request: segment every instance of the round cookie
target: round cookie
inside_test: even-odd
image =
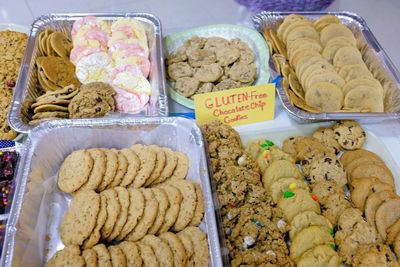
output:
[[[387,238],[386,243],[389,244],[394,244],[395,240],[396,240],[396,236],[400,233],[400,219],[398,219],[398,220],[389,227],[388,227],[386,231],[387,233]]]
[[[174,152],[177,159],[177,165],[172,175],[169,179],[173,179],[184,180],[188,172],[189,168],[189,160],[187,156],[184,153],[180,152]]]
[[[334,131],[330,128],[325,128],[321,127],[314,132],[312,136],[318,140],[329,149],[331,153],[338,154],[342,149],[335,137]]]
[[[131,148],[137,155],[139,157],[140,161],[140,167],[138,172],[131,186],[135,187],[136,188],[142,187],[150,176],[155,166],[156,156],[156,155],[155,151],[144,146],[140,144],[136,144],[131,147]]]
[[[104,153],[101,149],[93,148],[94,149],[89,149],[86,151],[90,154],[94,161],[93,167],[88,179],[88,181],[78,190],[96,190],[102,181],[106,170],[106,157]]]
[[[122,153],[118,150],[112,150],[112,151],[117,153],[118,159],[118,167],[117,171],[113,180],[106,188],[108,189],[113,188],[120,185],[121,182],[123,178],[124,177],[128,167],[128,161],[124,154]]]
[[[314,184],[313,185],[312,189],[312,193],[317,196],[320,203],[323,204],[329,203],[328,202],[327,198],[333,194],[344,194],[343,188],[338,186],[338,185],[335,181],[331,180],[325,180],[323,181],[319,181]]]
[[[392,186],[388,184],[382,182],[378,179],[374,177],[369,177],[371,178],[359,178],[352,180],[351,185],[352,190],[351,195],[351,200],[354,206],[359,209],[363,211],[364,211],[365,202],[370,194],[386,190],[393,190]]]
[[[288,154],[282,151],[282,150],[275,146],[267,148],[266,148],[263,152],[259,154],[257,158],[257,162],[260,168],[261,172],[262,175],[272,163],[278,160],[286,160],[295,163],[295,160]]]
[[[51,259],[47,262],[46,266],[52,267],[63,266],[66,262],[70,264],[69,266],[77,266],[77,267],[81,266],[85,266],[85,258],[80,255],[81,253],[79,246],[73,245],[68,245],[63,249],[59,251],[56,252]]]
[[[98,92],[94,91],[82,91],[73,98],[68,106],[68,110],[71,118],[87,118],[102,117],[106,115],[107,113],[115,110],[115,101],[112,95],[103,95]]]
[[[362,147],[364,143],[366,138],[366,134],[362,128],[357,122],[353,121],[340,121],[335,125],[333,127],[336,139],[338,142],[344,149],[349,150],[353,150],[358,149]]]
[[[153,250],[149,245],[145,244],[142,242],[138,242],[136,243],[139,249],[141,258],[142,258],[143,264],[143,266],[159,266],[159,263]]]
[[[162,148],[166,156],[166,164],[163,170],[158,178],[152,183],[153,185],[161,183],[170,178],[174,171],[177,165],[178,160],[175,154],[171,149],[164,147]]]
[[[156,154],[156,157],[155,166],[149,178],[146,182],[144,186],[146,187],[151,185],[161,174],[166,164],[166,156],[162,148],[159,147],[155,145],[151,145],[147,148],[154,150]]]
[[[153,250],[156,257],[161,266],[170,267],[174,266],[174,258],[172,252],[172,251],[167,243],[160,238],[157,237],[153,235],[145,235],[141,241],[145,244],[149,245]]]
[[[305,211],[313,211],[320,214],[320,207],[317,201],[314,200],[309,192],[306,190],[298,188],[293,190],[290,192],[292,195],[282,197],[278,202],[278,205],[282,210],[286,220],[290,223],[294,217],[298,214]]]
[[[185,249],[185,251],[187,258],[187,266],[194,266],[194,255],[195,251],[194,245],[190,237],[184,232],[179,232],[175,235],[179,238],[183,245]]]
[[[195,182],[192,182],[194,186],[196,192],[197,198],[197,202],[196,207],[193,218],[192,219],[189,224],[191,226],[198,226],[201,222],[203,218],[204,214],[204,209],[205,211],[204,204],[204,199],[202,190],[199,184]]]
[[[102,181],[97,188],[96,192],[100,192],[106,189],[106,188],[113,180],[116,175],[118,168],[118,154],[114,151],[110,149],[102,149],[106,157],[106,163],[105,172]]]
[[[80,255],[80,251],[79,246],[74,245],[70,245],[65,247],[65,248],[61,250],[56,252],[54,256],[47,262],[46,266],[50,267],[54,267],[63,266],[67,262],[72,266],[80,267],[81,266],[85,266],[85,259]]]
[[[304,159],[300,161],[301,170],[304,176],[307,177],[311,174],[310,173],[311,164],[314,160],[319,159],[331,153],[326,153],[312,151],[306,154],[305,153]]]
[[[332,180],[336,182],[340,187],[342,187],[347,184],[347,177],[346,172],[343,166],[334,154],[328,154],[320,158],[314,159],[310,165],[310,174],[307,180],[312,184],[316,183],[317,181]]]
[[[144,212],[145,206],[145,199],[141,191],[137,189],[133,188],[128,188],[129,194],[129,200],[131,204],[129,207],[128,212],[128,216],[125,224],[121,230],[120,234],[118,235],[116,239],[119,240],[123,240],[125,237],[127,235],[134,229],[140,218],[142,218]]]
[[[161,188],[154,188],[150,189],[152,190],[159,205],[158,206],[158,213],[156,218],[152,226],[149,228],[148,233],[149,234],[153,235],[157,233],[164,222],[166,213],[169,207],[169,201],[166,192]]]
[[[297,263],[297,267],[315,267],[319,266],[336,267],[341,265],[341,260],[340,258],[334,249],[329,245],[319,245],[305,252],[300,258]]]
[[[264,151],[263,147],[261,145],[265,143],[267,141],[264,139],[254,139],[256,140],[251,140],[245,147],[246,152],[254,159],[252,160],[256,160],[259,155]]]
[[[117,220],[121,210],[121,206],[119,201],[118,194],[114,189],[108,189],[100,193],[100,195],[104,195],[106,197],[107,207],[107,218],[101,230],[101,234],[102,240],[107,239],[110,235],[111,234],[115,224]]]
[[[128,212],[130,209],[130,205],[137,205],[137,203],[130,203],[130,194],[129,192],[126,188],[118,186],[120,187],[115,187],[114,189],[117,193],[120,206],[120,212],[112,230],[112,231],[108,237],[107,236],[107,241],[111,241],[117,238],[124,226],[127,221],[128,216]]]
[[[374,153],[370,151],[362,149],[358,149],[356,150],[348,151],[343,154],[340,158],[340,160],[345,167],[347,167],[352,161],[362,157],[367,156],[373,157],[377,159],[381,160],[379,156],[378,156]]]
[[[69,207],[65,213],[62,222],[60,226],[60,234],[63,244],[68,245],[82,245],[85,239],[89,237],[96,225],[97,219],[100,209],[100,197],[97,193],[92,190],[86,191],[79,192],[74,196]]]
[[[315,138],[311,137],[303,137],[298,139],[298,140],[295,144],[295,148],[297,152],[296,158],[300,161],[305,159],[305,158],[311,154],[311,152],[316,154],[319,153],[327,153],[328,149],[323,145],[322,145],[320,141]]]
[[[273,200],[276,204],[282,196],[283,196],[284,192],[292,190],[296,188],[300,188],[304,189],[308,191],[309,189],[308,185],[302,180],[301,179],[291,178],[282,178],[272,183],[268,191],[272,197]]]
[[[326,199],[326,203],[322,205],[321,204],[322,215],[326,218],[334,225],[336,225],[338,220],[341,215],[343,211],[351,206],[349,201],[346,196],[342,193],[338,194],[333,194],[329,195]]]
[[[112,266],[111,260],[111,256],[107,248],[106,248],[104,244],[99,244],[95,246],[92,249],[96,252],[98,261],[98,266],[108,266],[108,267]]]
[[[369,155],[365,155],[361,157],[353,160],[346,166],[346,170],[348,173],[352,173],[354,169],[361,165],[372,164],[381,165],[379,166],[386,167],[386,164],[380,159],[378,159]]]
[[[118,246],[123,252],[125,254],[127,266],[134,267],[141,267],[143,263],[143,261],[140,255],[139,250],[137,244],[133,242],[124,241],[119,244],[118,245]]]
[[[168,209],[166,212],[165,216],[164,221],[158,232],[158,234],[160,234],[166,232],[173,226],[177,219],[179,214],[180,208],[183,198],[183,197],[179,189],[167,184],[163,184],[161,187],[163,188],[167,195],[170,204]]]
[[[122,249],[117,246],[109,246],[108,249],[110,254],[112,266],[116,266],[127,267],[127,264],[125,255],[122,250]]]
[[[384,244],[379,243],[377,244],[370,244],[362,245],[358,247],[356,252],[352,259],[351,264],[353,266],[382,266],[395,267],[399,266],[396,258],[394,254],[388,246]]]
[[[159,206],[158,202],[155,198],[153,191],[150,189],[140,189],[145,199],[145,206],[143,215],[136,225],[134,229],[125,237],[125,240],[130,241],[137,241],[143,238],[147,233],[150,228],[153,224],[155,220],[158,213],[158,206]]]
[[[290,224],[291,228],[289,234],[290,240],[294,239],[296,235],[304,229],[309,227],[310,226],[324,226],[328,228],[333,230],[332,225],[325,217],[316,213],[312,211],[306,211],[296,215],[293,219]]]
[[[383,191],[370,194],[367,199],[365,205],[365,217],[367,221],[368,222],[372,225],[375,225],[375,218],[376,212],[379,206],[384,202],[392,198],[394,198],[398,196],[391,190],[385,190],[387,191]]]
[[[319,245],[330,245],[334,243],[334,240],[331,234],[330,228],[323,226],[311,226],[304,229],[298,233],[292,241],[290,248],[290,256],[296,263],[300,259],[301,255],[308,250],[313,248]]]
[[[182,234],[186,234],[191,240],[193,244],[194,248],[194,266],[206,267],[209,263],[209,254],[208,243],[206,235],[197,227],[186,227],[182,232]]]
[[[394,180],[393,176],[390,170],[385,166],[374,164],[370,164],[366,163],[368,164],[363,164],[358,166],[349,174],[349,178],[351,181],[357,179],[357,178],[370,177],[374,177],[378,178],[381,182],[385,183],[393,187],[394,188],[395,187]]]
[[[181,240],[174,234],[170,232],[165,232],[158,237],[168,244],[173,254],[174,260],[174,266],[179,267],[185,267],[187,263],[187,257],[186,253],[185,248]]]
[[[387,228],[394,224],[400,217],[400,198],[393,198],[384,202],[380,205],[376,211],[375,218],[375,224],[379,234],[380,234],[384,241],[385,239],[386,241],[387,234],[386,232]]]
[[[85,262],[85,266],[90,267],[97,267],[97,255],[95,251],[91,249],[86,249],[82,251],[82,257],[83,257]]]
[[[77,190],[84,184],[86,183],[88,179],[93,167],[94,161],[88,152],[84,150],[77,150],[68,155],[63,162],[60,168],[58,179],[58,186],[61,191],[69,193],[75,192]]]
[[[292,177],[299,179],[303,178],[302,177],[301,173],[300,173],[295,164],[289,161],[285,160],[277,160],[272,163],[263,174],[262,181],[265,189],[268,190],[273,182],[277,181],[281,178]]]
[[[123,186],[128,186],[132,184],[136,178],[135,178],[138,173],[141,163],[137,155],[133,150],[129,149],[123,149],[119,151],[121,152],[120,153],[124,155],[128,162],[128,164],[126,172],[120,184],[118,185]]]
[[[193,219],[196,208],[197,202],[197,197],[195,187],[193,183],[183,180],[174,180],[169,182],[169,184],[180,190],[183,198],[180,208],[178,216],[174,225],[173,226],[173,230],[177,232],[183,230],[187,226],[188,226],[192,219]]]
[[[100,210],[97,219],[96,225],[89,237],[84,241],[82,248],[85,249],[91,248],[98,243],[101,238],[101,230],[107,218],[107,200],[105,196],[104,195],[100,195]]]

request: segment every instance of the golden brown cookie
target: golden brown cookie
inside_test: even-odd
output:
[[[152,145],[148,146],[148,149],[154,150],[156,154],[156,157],[155,166],[149,178],[146,182],[144,186],[146,187],[151,185],[161,174],[166,164],[166,156],[164,150],[160,147],[155,145]]]
[[[156,158],[156,153],[153,149],[149,149],[145,146],[140,144],[136,144],[131,147],[131,148],[137,155],[140,161],[140,167],[138,172],[131,186],[138,188],[143,186],[149,178],[155,166]]]
[[[165,216],[167,211],[169,207],[169,202],[168,197],[166,193],[162,187],[156,187],[158,188],[154,188],[150,189],[152,190],[159,205],[158,206],[158,213],[156,218],[152,226],[148,229],[148,234],[154,235],[158,232],[165,220]]]
[[[120,233],[116,239],[121,240],[134,229],[138,222],[142,217],[144,212],[145,206],[145,199],[141,191],[137,189],[133,188],[128,188],[129,194],[129,198],[131,205],[129,205],[128,214],[127,220]]]
[[[206,235],[197,227],[193,227],[191,226],[186,228],[180,233],[187,235],[191,240],[193,244],[194,248],[194,266],[204,266],[204,267],[208,266],[209,262],[209,254],[208,243]]]
[[[80,255],[80,251],[79,246],[74,245],[70,245],[65,247],[65,248],[61,250],[56,252],[54,256],[47,262],[46,266],[50,267],[67,266],[77,266],[77,267],[81,266],[85,266],[85,258]]]
[[[94,161],[93,167],[88,179],[88,181],[78,190],[96,190],[102,181],[106,170],[106,158],[105,154],[102,150],[97,148],[92,148],[94,149],[88,149],[87,151],[90,155]]]
[[[174,266],[178,267],[182,267],[186,266],[187,262],[187,257],[185,248],[181,240],[175,234],[170,232],[165,232],[167,233],[164,233],[159,236],[163,241],[167,243],[171,250],[173,254],[174,262]]]
[[[82,248],[85,249],[91,248],[98,243],[101,238],[101,230],[107,218],[107,200],[105,195],[100,195],[100,210],[97,219],[96,225],[89,237],[84,241]]]
[[[157,237],[153,235],[145,235],[141,241],[145,244],[146,244],[152,248],[157,259],[160,264],[160,266],[170,267],[174,266],[174,259],[171,248],[170,248],[168,244],[160,238]]]
[[[124,176],[121,181],[120,186],[128,186],[132,184],[136,178],[138,174],[141,164],[140,160],[136,153],[133,150],[129,149],[123,149],[119,151],[121,152],[120,153],[124,155],[127,160],[128,164],[127,169]]]
[[[194,182],[193,181],[193,185],[194,185],[197,197],[197,202],[196,207],[193,218],[192,219],[189,224],[191,226],[198,226],[202,221],[204,214],[205,207],[204,206],[204,200],[203,193],[201,187],[198,183]]]
[[[108,241],[111,241],[117,238],[117,237],[121,232],[124,226],[127,221],[128,215],[128,213],[130,209],[130,205],[136,205],[136,203],[131,203],[130,200],[130,194],[129,192],[126,188],[122,187],[115,187],[114,189],[117,193],[120,206],[121,207],[120,212],[115,223],[111,233],[110,234],[107,238]]]
[[[119,246],[125,255],[127,263],[127,266],[138,267],[142,266],[143,262],[143,261],[140,255],[139,249],[136,243],[127,241],[124,241],[117,245]]]
[[[60,168],[58,179],[58,186],[61,191],[69,193],[75,192],[77,190],[85,183],[86,183],[92,170],[94,162],[88,151],[82,150],[77,150],[68,155],[65,159]]]
[[[97,219],[100,209],[100,197],[95,191],[89,190],[91,191],[82,191],[77,193],[72,200],[70,206],[65,213],[62,222],[60,226],[60,234],[62,242],[66,245],[82,245],[85,239],[89,237],[96,225]]]
[[[177,219],[180,209],[181,203],[183,199],[183,197],[179,189],[170,185],[166,184],[163,184],[159,187],[163,188],[167,195],[169,202],[169,207],[165,215],[164,221],[158,232],[158,234],[160,234],[166,232],[173,226]]]
[[[107,201],[107,218],[101,230],[101,235],[103,240],[108,238],[112,232],[119,215],[121,211],[121,206],[119,200],[117,191],[113,189],[108,189],[100,193],[105,196]]]

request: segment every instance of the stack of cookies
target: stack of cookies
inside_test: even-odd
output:
[[[314,21],[301,15],[291,14],[285,18],[276,31],[267,28],[263,29],[263,33],[269,44],[272,52],[275,66],[279,74],[284,76],[283,86],[292,104],[307,111],[314,112],[336,112],[340,110],[359,112],[384,112],[384,92],[382,84],[374,77],[364,61],[361,53],[357,47],[357,42],[352,31],[343,24],[340,19],[332,15],[325,15]]]
[[[68,58],[72,49],[72,42],[61,32],[50,29],[46,29],[39,34],[39,39],[38,48],[40,53],[44,56],[56,56],[61,57]]]
[[[80,87],[80,83],[75,74],[75,66],[71,63],[69,59],[64,57],[50,56],[44,57],[38,57],[36,60],[37,71],[39,84],[40,88],[45,92],[59,90],[66,86],[73,85],[76,87]]]
[[[109,84],[98,82],[94,82],[77,87],[70,85],[58,90],[46,92],[46,93],[38,97],[31,105],[31,109],[33,113],[32,119],[29,123],[34,125],[44,120],[50,120],[68,118],[83,118],[102,117],[115,110],[115,101],[113,97],[115,93],[114,89]]]
[[[11,129],[8,123],[7,118],[13,94],[13,90],[16,85],[16,82],[18,77],[20,65],[23,57],[27,40],[27,34],[13,31],[0,31],[0,139],[13,139],[16,137],[17,133]]]
[[[187,226],[174,233],[165,231],[169,229],[164,227],[163,222],[169,223],[168,218],[172,219],[171,214],[178,211],[179,215],[176,224],[182,225],[178,220],[187,219],[187,214],[176,209],[175,204],[168,205],[167,192],[176,200],[178,195],[173,195],[174,190],[164,188],[140,189],[117,187],[113,189],[109,189],[98,194],[91,190],[78,192],[74,197],[69,208],[65,214],[60,229],[61,239],[66,246],[63,250],[57,252],[48,262],[48,266],[58,266],[65,261],[73,262],[75,266],[89,266],[93,264],[101,266],[132,266],[133,262],[137,266],[184,266],[208,266],[209,259],[207,238],[201,230],[194,226]],[[98,244],[99,238],[103,238],[106,234],[108,240],[127,240],[115,245],[111,245],[107,247],[103,244]],[[158,227],[165,229],[160,234]],[[164,186],[174,188],[173,184]],[[192,220],[190,224],[199,224]],[[202,214],[196,218],[201,220]],[[129,229],[134,229],[130,234]]]
[[[275,205],[271,198],[263,188],[257,164],[243,148],[239,135],[233,128],[216,121],[203,127],[203,131],[208,143],[208,149],[211,160],[214,181],[220,206],[226,245],[229,250],[230,266],[242,266],[246,265],[253,266],[260,264],[287,266],[294,264],[288,256],[288,249],[284,239],[284,234],[289,230],[288,225],[283,217],[282,210]]]
[[[88,264],[89,258],[100,263],[111,254],[112,266],[122,266],[114,263],[113,253],[117,251],[119,259],[115,262],[133,260],[159,264],[165,266],[207,266],[209,259],[207,238],[197,227],[203,221],[204,211],[204,199],[200,185],[194,182],[185,180],[189,167],[189,160],[185,154],[153,145],[149,146],[136,144],[129,148],[119,150],[98,148],[74,151],[66,157],[60,168],[58,179],[58,186],[61,191],[74,194],[70,206],[64,215],[60,228],[61,239],[66,248],[55,255],[49,263],[56,264],[60,257],[72,248],[79,248],[72,258]],[[119,252],[125,244],[137,247],[138,254],[133,255]],[[125,241],[117,246],[106,247],[98,242],[110,242]]]

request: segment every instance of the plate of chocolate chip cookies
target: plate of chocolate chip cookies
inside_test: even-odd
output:
[[[268,83],[270,75],[269,70],[267,66],[269,57],[268,49],[260,34],[251,29],[242,26],[223,24],[219,25],[212,25],[200,27],[169,35],[164,38],[164,53],[166,60],[167,85],[168,93],[173,100],[182,105],[188,108],[194,109],[194,95],[199,94]]]

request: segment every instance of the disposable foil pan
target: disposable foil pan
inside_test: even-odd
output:
[[[58,250],[63,247],[59,234],[59,225],[70,201],[70,195],[58,191],[56,181],[57,173],[65,157],[74,150],[93,147],[122,148],[129,147],[135,143],[154,144],[167,147],[185,153],[191,161],[187,178],[196,181],[200,184],[204,194],[205,216],[201,226],[202,230],[207,233],[211,266],[222,266],[221,248],[218,233],[214,204],[207,166],[203,138],[200,130],[193,120],[173,117],[159,117],[135,118],[131,117],[122,121],[114,119],[89,119],[65,121],[52,121],[46,122],[34,128],[25,143],[26,153],[22,154],[17,173],[17,187],[8,222],[5,241],[0,266],[44,266],[45,262]]]
[[[357,41],[357,46],[361,48],[364,61],[369,62],[368,67],[374,75],[378,74],[379,77],[375,76],[381,83],[386,88],[384,104],[385,104],[385,112],[381,113],[344,112],[320,113],[313,113],[302,110],[291,104],[281,84],[277,86],[277,93],[283,106],[291,117],[300,123],[320,121],[350,119],[360,120],[363,122],[374,122],[384,119],[394,119],[400,117],[400,92],[399,88],[400,80],[400,74],[386,53],[376,39],[363,18],[356,14],[349,12],[340,11],[336,12],[296,12],[296,14],[300,14],[314,20],[323,15],[330,14],[337,16],[347,27],[352,30]],[[252,16],[253,23],[256,29],[261,32],[263,28],[267,28],[276,30],[286,16],[293,12],[267,12],[265,11]],[[275,69],[272,57],[270,57],[269,64],[271,72],[271,80],[275,79],[279,75]]]
[[[152,87],[152,93],[147,108],[135,115],[144,116],[168,116],[168,109],[167,96],[165,86],[165,77],[162,44],[162,32],[161,23],[158,18],[151,14],[145,13],[70,13],[66,14],[52,14],[44,15],[38,18],[33,22],[27,44],[23,61],[21,65],[19,78],[18,78],[9,115],[9,122],[12,128],[19,132],[27,133],[34,127],[28,124],[30,115],[28,109],[33,100],[41,94],[38,88],[37,73],[35,62],[39,53],[38,49],[39,35],[44,29],[49,28],[60,31],[69,36],[74,22],[79,19],[88,15],[98,17],[104,20],[111,21],[126,17],[137,19],[144,23],[149,45],[151,68],[149,77],[149,81]],[[122,114],[123,117],[127,115]]]

